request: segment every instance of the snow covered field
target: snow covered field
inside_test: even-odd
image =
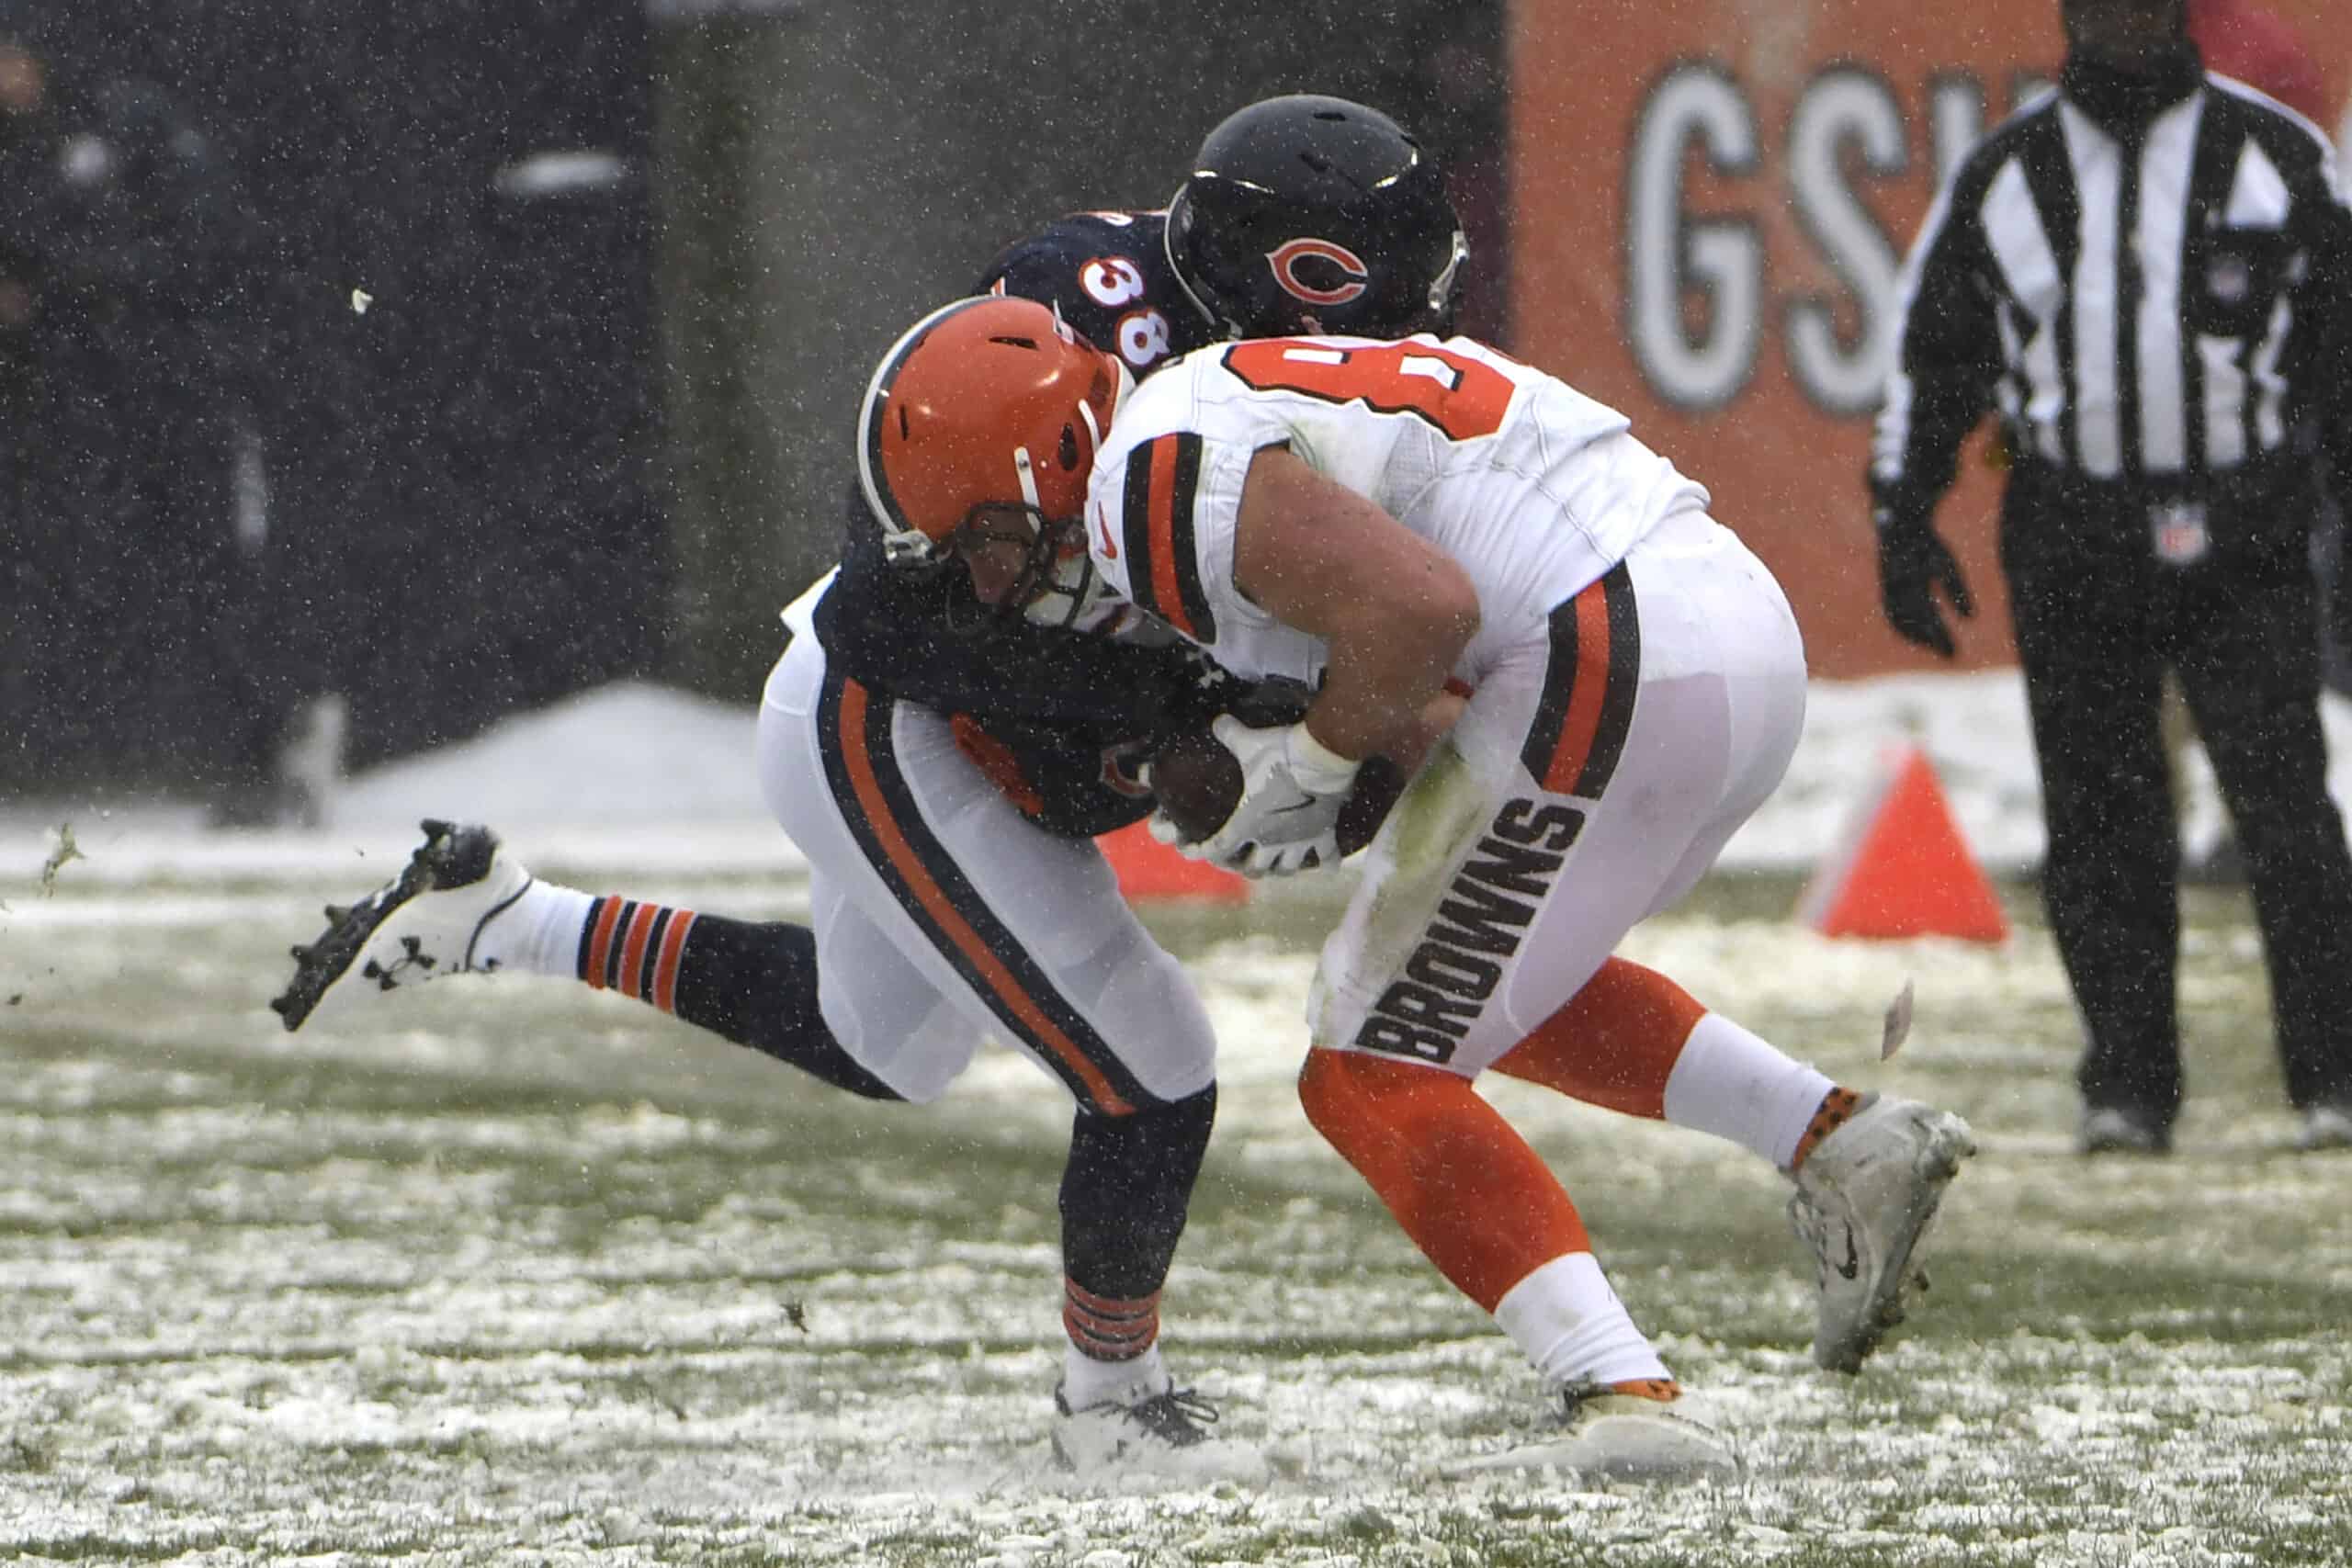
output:
[[[1290,1092],[1318,898],[1297,891],[1238,915],[1171,909],[1155,921],[1202,977],[1226,1050],[1221,1126],[1166,1307],[1170,1361],[1276,1462],[1272,1484],[1085,1493],[1047,1469],[1044,1435],[1057,1342],[1054,1202],[1068,1102],[1021,1061],[993,1054],[931,1110],[864,1105],[623,1000],[553,981],[462,979],[290,1037],[262,1007],[322,902],[389,874],[424,810],[493,820],[547,874],[733,913],[788,919],[805,897],[797,857],[760,818],[741,715],[639,688],[614,690],[355,784],[327,834],[205,836],[170,807],[34,804],[0,815],[0,1553],[27,1562],[588,1563],[1870,1563],[2168,1564],[2352,1562],[2352,1156],[2292,1154],[2242,895],[2194,892],[2184,972],[2193,1101],[2170,1161],[2086,1164],[2072,1156],[2072,1009],[2029,897],[2009,890],[2019,930],[2006,947],[1826,942],[1788,920],[1799,873],[1833,836],[1860,770],[1903,733],[1924,739],[1981,854],[2020,866],[2039,849],[2014,685],[1990,679],[1824,692],[1791,786],[1687,908],[1638,932],[1629,951],[1847,1080],[1917,1093],[1968,1114],[1983,1138],[1928,1244],[1934,1291],[1858,1380],[1816,1372],[1805,1356],[1812,1284],[1781,1215],[1783,1184],[1736,1150],[1501,1083],[1491,1090],[1563,1172],[1629,1305],[1742,1438],[1748,1478],[1720,1491],[1598,1490],[1559,1476],[1441,1481],[1438,1464],[1506,1444],[1538,1419],[1537,1392],[1505,1340],[1431,1273],[1306,1124]],[[1880,1011],[1906,979],[1918,986],[1914,1038],[1891,1065],[1876,1061]],[[67,815],[85,857],[40,875]]]

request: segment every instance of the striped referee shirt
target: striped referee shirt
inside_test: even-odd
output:
[[[2343,465],[2352,434],[2352,227],[2325,135],[2307,120],[2242,84],[2208,73],[2200,86],[2149,120],[2135,141],[2120,141],[2055,88],[2030,100],[1973,149],[1938,196],[1901,275],[1898,357],[1875,428],[1871,479],[1876,499],[1895,507],[1929,506],[1952,479],[1959,445],[1989,408],[1997,411],[2010,452],[2091,479],[2177,491],[2284,454],[2300,418],[2313,413]]]

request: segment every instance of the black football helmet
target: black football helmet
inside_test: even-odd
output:
[[[1441,173],[1430,154],[1391,118],[1368,107],[1333,96],[1294,95],[1265,99],[1234,113],[1209,133],[1170,204],[1165,231],[1168,260],[1189,297],[1213,324],[1232,337],[1325,333],[1390,338],[1452,328],[1454,284],[1468,247]]]

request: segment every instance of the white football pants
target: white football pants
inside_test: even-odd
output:
[[[821,1016],[849,1055],[911,1102],[933,1100],[967,1065],[984,1035],[1021,1048],[1086,1104],[1112,1112],[1195,1095],[1213,1082],[1215,1042],[1205,1011],[1179,963],[1150,938],[1119,893],[1114,873],[1092,842],[1056,838],[1031,825],[958,748],[944,716],[884,696],[828,671],[824,649],[803,623],[767,682],[756,735],[761,780],[771,810],[810,863]]]
[[[1684,897],[1782,777],[1802,729],[1807,678],[1800,632],[1778,583],[1732,532],[1694,510],[1664,520],[1610,573],[1565,604],[1483,677],[1454,732],[1411,784],[1365,858],[1365,878],[1323,952],[1308,1013],[1316,1045],[1394,1055],[1474,1077],[1510,1050],[1581,989],[1634,924]]]

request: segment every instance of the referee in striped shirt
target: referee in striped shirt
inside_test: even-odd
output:
[[[2352,1146],[2352,855],[2326,786],[2310,543],[2321,481],[2352,479],[2352,226],[2324,133],[2252,88],[2204,73],[2179,0],[2060,0],[2069,51],[2055,91],[2029,103],[1974,148],[1939,194],[1905,266],[1899,351],[1875,434],[1871,477],[1885,612],[1900,636],[1949,657],[1953,647],[1939,590],[1962,616],[1973,612],[1964,579],[1932,524],[1964,436],[1992,411],[2009,462],[1999,540],[2042,780],[2048,840],[2042,895],[2088,1036],[2080,1071],[2083,1152],[2167,1152],[2183,1095],[2176,994],[2178,847],[2158,705],[2165,669],[2176,671],[2244,846],[2271,982],[2277,1038],[2304,1147]]]

